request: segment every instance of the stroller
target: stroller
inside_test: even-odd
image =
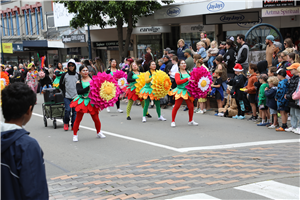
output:
[[[56,119],[63,119],[65,109],[63,96],[62,92],[54,88],[45,88],[43,91],[44,99],[44,103],[42,104],[43,116],[44,122],[44,126],[47,127],[47,119],[49,119],[53,120],[53,126],[55,130],[57,127]]]

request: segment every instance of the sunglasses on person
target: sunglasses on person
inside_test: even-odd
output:
[[[285,46],[287,43],[284,43]]]
[[[75,67],[75,65],[69,65],[69,67]]]

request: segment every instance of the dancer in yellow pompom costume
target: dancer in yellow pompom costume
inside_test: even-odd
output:
[[[169,82],[168,81],[164,82],[167,78],[161,74],[165,72],[160,71],[156,71],[156,63],[153,61],[150,62],[149,72],[148,70],[144,75],[144,80],[141,76],[141,81],[137,80],[137,84],[136,85],[138,91],[139,89],[143,83],[145,79],[145,84],[141,90],[140,89],[139,97],[145,99],[145,104],[143,110],[143,117],[142,122],[146,122],[146,117],[148,110],[149,105],[150,103],[150,99],[153,100],[156,107],[156,109],[158,116],[158,120],[162,121],[166,121],[166,120],[161,114],[160,102],[159,99],[165,96],[168,92],[169,90],[165,92],[164,91],[165,86],[169,84]],[[160,77],[163,80],[159,80]],[[165,95],[163,96],[161,95],[165,93]]]
[[[155,73],[154,73],[152,78],[153,78],[151,83],[152,83],[151,87],[153,90],[154,97],[157,99],[160,99],[166,96],[170,90],[172,84],[170,79],[168,75],[164,72],[160,70]]]
[[[4,65],[0,64],[0,108],[2,105],[2,91],[5,87],[6,86],[9,84],[9,79],[8,75],[4,72]]]

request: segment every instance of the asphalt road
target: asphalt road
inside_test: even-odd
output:
[[[154,116],[145,123],[141,123],[142,109],[140,106],[132,106],[131,121],[126,120],[126,113],[118,113],[115,106],[109,114],[105,110],[100,113],[100,119],[102,126],[102,130],[117,135],[115,136],[107,134],[106,139],[100,139],[96,138],[96,132],[94,128],[94,124],[89,114],[85,115],[81,124],[84,128],[81,127],[78,133],[79,142],[72,142],[72,130],[64,131],[62,122],[58,122],[58,128],[53,130],[52,120],[48,119],[48,127],[44,127],[42,115],[42,108],[43,96],[38,94],[38,102],[34,109],[34,114],[30,122],[27,124],[26,129],[31,132],[31,136],[37,139],[44,152],[44,156],[46,163],[47,177],[51,177],[66,173],[99,167],[105,167],[118,165],[153,159],[169,155],[175,155],[184,148],[193,147],[203,147],[219,145],[235,144],[264,141],[299,139],[299,135],[293,133],[279,132],[262,127],[258,127],[255,123],[244,120],[238,120],[213,116],[213,112],[202,115],[200,114],[194,114],[194,120],[199,123],[199,126],[188,126],[188,113],[183,111],[183,107],[178,111],[175,128],[170,127],[171,119],[171,108],[162,110],[162,115],[168,120],[164,122],[157,120],[157,115],[155,109],[149,109],[149,113]],[[121,109],[126,110],[126,104],[121,102]],[[120,138],[124,136],[130,138]]]

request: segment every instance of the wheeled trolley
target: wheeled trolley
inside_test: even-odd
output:
[[[53,120],[53,126],[55,130],[57,127],[57,123],[56,119],[63,119],[64,115],[65,109],[64,103],[60,103],[47,102],[42,104],[43,115],[44,123],[45,127],[47,127],[47,119],[49,119]]]

